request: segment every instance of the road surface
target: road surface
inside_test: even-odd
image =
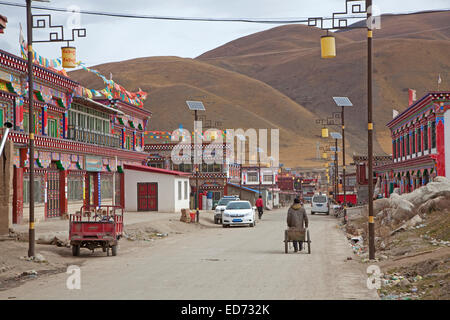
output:
[[[206,228],[194,233],[172,236],[159,241],[150,247],[138,247],[121,252],[115,257],[98,256],[88,257],[90,251],[82,250],[83,259],[89,260],[81,267],[81,290],[68,290],[66,284],[68,274],[64,273],[36,279],[16,288],[0,292],[0,299],[98,299],[277,299],[377,299],[376,291],[367,289],[365,269],[367,266],[346,258],[354,255],[343,234],[338,228],[336,219],[332,216],[318,215],[310,216],[310,232],[312,240],[312,254],[302,252],[285,254],[283,240],[286,216],[286,208],[264,213],[263,220],[253,228],[244,227],[222,228]]]

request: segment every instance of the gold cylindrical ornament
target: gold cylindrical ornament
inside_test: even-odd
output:
[[[336,52],[335,37],[332,35],[321,36],[321,57],[325,59],[329,58],[333,58],[336,57]]]
[[[63,47],[61,48],[62,54],[62,67],[65,68],[74,68],[77,66],[76,61],[76,48],[74,47]]]

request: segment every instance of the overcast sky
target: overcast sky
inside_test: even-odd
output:
[[[165,56],[169,55],[193,58],[207,51],[240,37],[275,27],[273,24],[257,24],[228,22],[195,22],[150,20],[119,18],[85,15],[81,15],[81,26],[87,29],[87,37],[78,39],[73,43],[77,48],[77,58],[90,66],[102,63],[151,56]],[[37,5],[65,8],[75,4],[83,10],[108,11],[106,12],[195,17],[228,18],[298,18],[316,16],[330,16],[332,12],[338,12],[344,9],[345,0],[175,0],[71,0],[53,0],[49,3],[32,2]],[[7,16],[8,22],[5,34],[0,35],[0,48],[19,55],[19,23],[21,23],[26,35],[26,25],[25,8],[10,7],[0,4],[0,14]],[[394,13],[441,9],[450,9],[450,0],[406,0],[402,1],[382,0],[374,0],[382,13]],[[46,44],[33,45],[39,54],[50,59],[60,57],[60,44]],[[70,14],[52,12],[53,24],[65,24]],[[33,14],[45,13],[41,10],[33,10]],[[42,34],[34,32],[36,41]],[[9,2],[25,3],[25,1],[9,0]]]

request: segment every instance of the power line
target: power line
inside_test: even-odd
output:
[[[239,22],[252,23],[275,24],[308,23],[308,17],[286,18],[219,18],[197,17],[164,16],[148,15],[142,15],[127,13],[117,13],[101,11],[80,10],[79,13],[82,14],[123,18],[145,19],[156,20],[186,21],[221,22]],[[70,11],[64,8],[48,7],[37,5],[32,5],[33,9],[61,12],[71,13],[74,11]],[[9,6],[22,7],[27,7],[23,4],[5,1],[0,1],[0,4]],[[350,15],[348,16],[341,16],[334,18],[358,19],[362,19],[366,17],[359,15]],[[401,13],[385,13],[388,14],[403,14],[414,13],[412,12],[405,12]],[[333,17],[324,17],[323,20],[333,20]],[[435,11],[449,10],[450,8],[439,10]]]

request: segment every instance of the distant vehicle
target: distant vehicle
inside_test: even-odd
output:
[[[232,201],[240,200],[238,196],[223,196],[219,201],[216,207],[215,206],[214,223],[217,224],[218,224],[222,222],[222,214],[226,207],[229,202]]]
[[[249,201],[232,201],[227,204],[225,211],[223,211],[222,224],[224,228],[228,227],[232,225],[247,225],[253,228],[256,224],[256,207],[252,207]]]
[[[311,214],[320,213],[325,213],[329,216],[329,203],[327,195],[323,194],[315,194],[312,199],[311,204]]]

